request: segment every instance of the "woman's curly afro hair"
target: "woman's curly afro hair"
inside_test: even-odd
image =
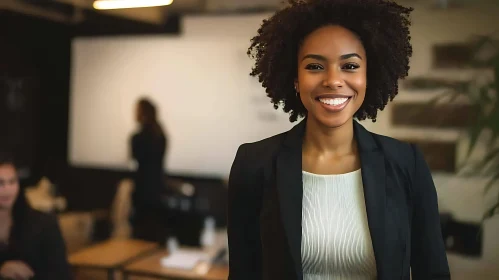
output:
[[[368,85],[364,102],[354,116],[361,121],[367,118],[376,120],[378,110],[383,110],[387,103],[392,100],[398,92],[398,80],[408,76],[409,60],[412,54],[412,49],[409,32],[410,22],[409,16],[413,9],[404,7],[393,2],[384,0],[288,0],[289,5],[276,13],[268,19],[264,20],[256,36],[251,39],[251,45],[248,50],[248,55],[255,60],[255,64],[250,75],[258,77],[276,110],[282,104],[285,112],[290,114],[290,121],[294,122],[299,117],[305,117],[307,111],[296,94],[294,87],[294,82],[297,77],[297,56],[299,48],[305,37],[316,29],[326,25],[339,25],[352,31],[359,37],[365,49],[368,58],[367,79]]]

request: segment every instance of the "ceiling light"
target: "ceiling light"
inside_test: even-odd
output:
[[[151,7],[164,6],[172,4],[173,0],[96,0],[93,4],[93,8],[100,10],[117,9],[136,8]]]

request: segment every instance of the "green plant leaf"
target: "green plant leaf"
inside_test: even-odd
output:
[[[487,176],[493,175],[499,172],[498,165],[499,167],[499,152],[498,154],[495,150],[488,155],[486,157],[484,161],[485,162],[484,167],[484,174]]]
[[[473,107],[474,112],[477,117],[469,125],[467,130],[469,139],[464,161],[459,168],[460,171],[459,176],[476,176],[477,173],[486,173],[491,176],[488,180],[484,188],[484,195],[488,193],[499,181],[499,150],[495,145],[499,139],[499,45],[495,35],[478,35],[473,38],[470,45],[472,53],[471,59],[467,64],[472,67],[479,67],[493,70],[493,74],[494,80],[486,85],[478,84],[476,77],[467,83],[448,83],[446,88],[451,92],[446,97],[450,96],[450,102],[454,101],[460,93],[467,97]],[[491,131],[492,135],[486,144],[486,155],[477,164],[470,162],[470,157],[477,145],[483,145],[482,141],[478,144],[478,140],[485,130]],[[484,220],[493,216],[499,212],[499,196],[494,205],[486,210],[483,216]],[[489,51],[491,47],[496,49],[491,49],[491,56],[487,57],[482,56],[483,51]],[[430,102],[432,107],[442,99],[439,98]]]
[[[487,117],[487,123],[486,125],[488,129],[492,132],[490,145],[494,145],[499,135],[499,107],[497,103],[497,101],[493,109],[489,114]]]
[[[413,83],[412,86],[428,89],[446,89],[446,92],[434,98],[428,102],[428,106],[437,106],[440,101],[453,102],[460,96],[466,97],[472,106],[473,113],[477,116],[468,126],[467,131],[469,139],[464,161],[458,167],[459,172],[458,176],[476,176],[477,174],[490,176],[484,188],[484,195],[488,193],[499,181],[499,148],[494,148],[499,139],[499,42],[494,34],[475,36],[470,42],[472,54],[471,58],[467,65],[473,67],[478,67],[482,70],[493,70],[493,78],[495,79],[487,84],[478,84],[481,73],[477,72],[477,76],[467,81],[461,82],[449,81],[444,79],[434,78],[422,78]],[[477,163],[471,162],[470,157],[477,145],[485,145],[487,150],[485,156]],[[482,219],[490,218],[499,212],[499,196],[493,206],[487,209]],[[477,142],[484,131],[490,131],[492,134],[487,143]],[[483,56],[483,51],[492,51],[488,57]]]
[[[483,61],[479,60],[476,56],[485,46],[490,45],[497,48],[497,47],[494,40],[494,34],[491,34],[487,35],[478,35],[474,36],[471,40],[471,46],[470,44],[472,54],[474,54],[469,64],[476,67],[481,67],[489,65],[490,67],[491,58],[487,61]]]
[[[477,142],[478,138],[483,130],[485,128],[481,125],[474,125],[469,129],[469,133],[470,141],[468,145],[467,150],[465,157],[466,160],[468,160]]]
[[[495,85],[496,90],[499,83],[499,55],[494,59],[493,64],[494,78]],[[499,91],[496,91],[496,96],[499,92]]]
[[[453,91],[449,92],[448,94],[450,97],[448,102],[451,103],[453,103],[459,96],[463,96],[465,94],[458,92],[451,92]]]
[[[498,192],[498,196],[496,201],[495,204],[486,211],[483,216],[483,220],[485,220],[494,216],[498,212],[499,208],[499,194]]]
[[[496,203],[496,204],[491,207],[485,212],[483,216],[483,220],[489,219],[490,218],[494,216],[499,208],[499,202]]]
[[[449,97],[453,100],[458,96],[461,94],[455,92],[452,90],[449,89],[445,91],[430,99],[426,104],[432,107],[434,107],[438,105],[439,101],[443,100],[444,98]]]
[[[497,148],[488,152],[486,156],[479,162],[475,164],[474,164],[472,169],[476,171],[482,171],[485,167],[493,162],[499,158],[499,149]],[[476,172],[472,173],[476,175]]]
[[[484,188],[484,192],[483,190],[484,195],[488,193],[490,189],[495,185],[493,184],[499,180],[499,172],[496,172],[494,176],[492,177]]]

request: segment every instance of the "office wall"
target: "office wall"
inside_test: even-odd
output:
[[[75,166],[87,166],[101,168],[126,169],[131,160],[129,150],[129,137],[137,128],[134,118],[135,104],[140,97],[145,96],[150,98],[157,104],[160,121],[167,131],[169,148],[165,162],[169,173],[190,175],[227,177],[238,146],[243,143],[256,141],[285,131],[292,127],[288,120],[288,116],[275,111],[256,78],[248,76],[253,63],[246,54],[250,39],[263,17],[252,16],[204,18],[196,19],[208,30],[201,36],[191,35],[199,30],[189,24],[194,22],[187,17],[182,36],[148,36],[93,38],[78,38],[73,40],[70,137],[70,162]],[[232,32],[226,30],[223,36],[219,35],[222,26],[233,26]]]

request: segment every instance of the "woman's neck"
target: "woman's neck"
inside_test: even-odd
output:
[[[12,211],[9,209],[0,209],[0,225],[2,225],[6,223],[6,222],[10,222],[12,218]]]
[[[333,128],[327,127],[321,124],[317,120],[307,117],[306,130],[304,138],[303,151],[308,153],[309,152],[316,154],[326,154],[336,156],[341,156],[355,153],[357,149],[354,136],[353,123],[353,119],[352,119],[341,126]]]

